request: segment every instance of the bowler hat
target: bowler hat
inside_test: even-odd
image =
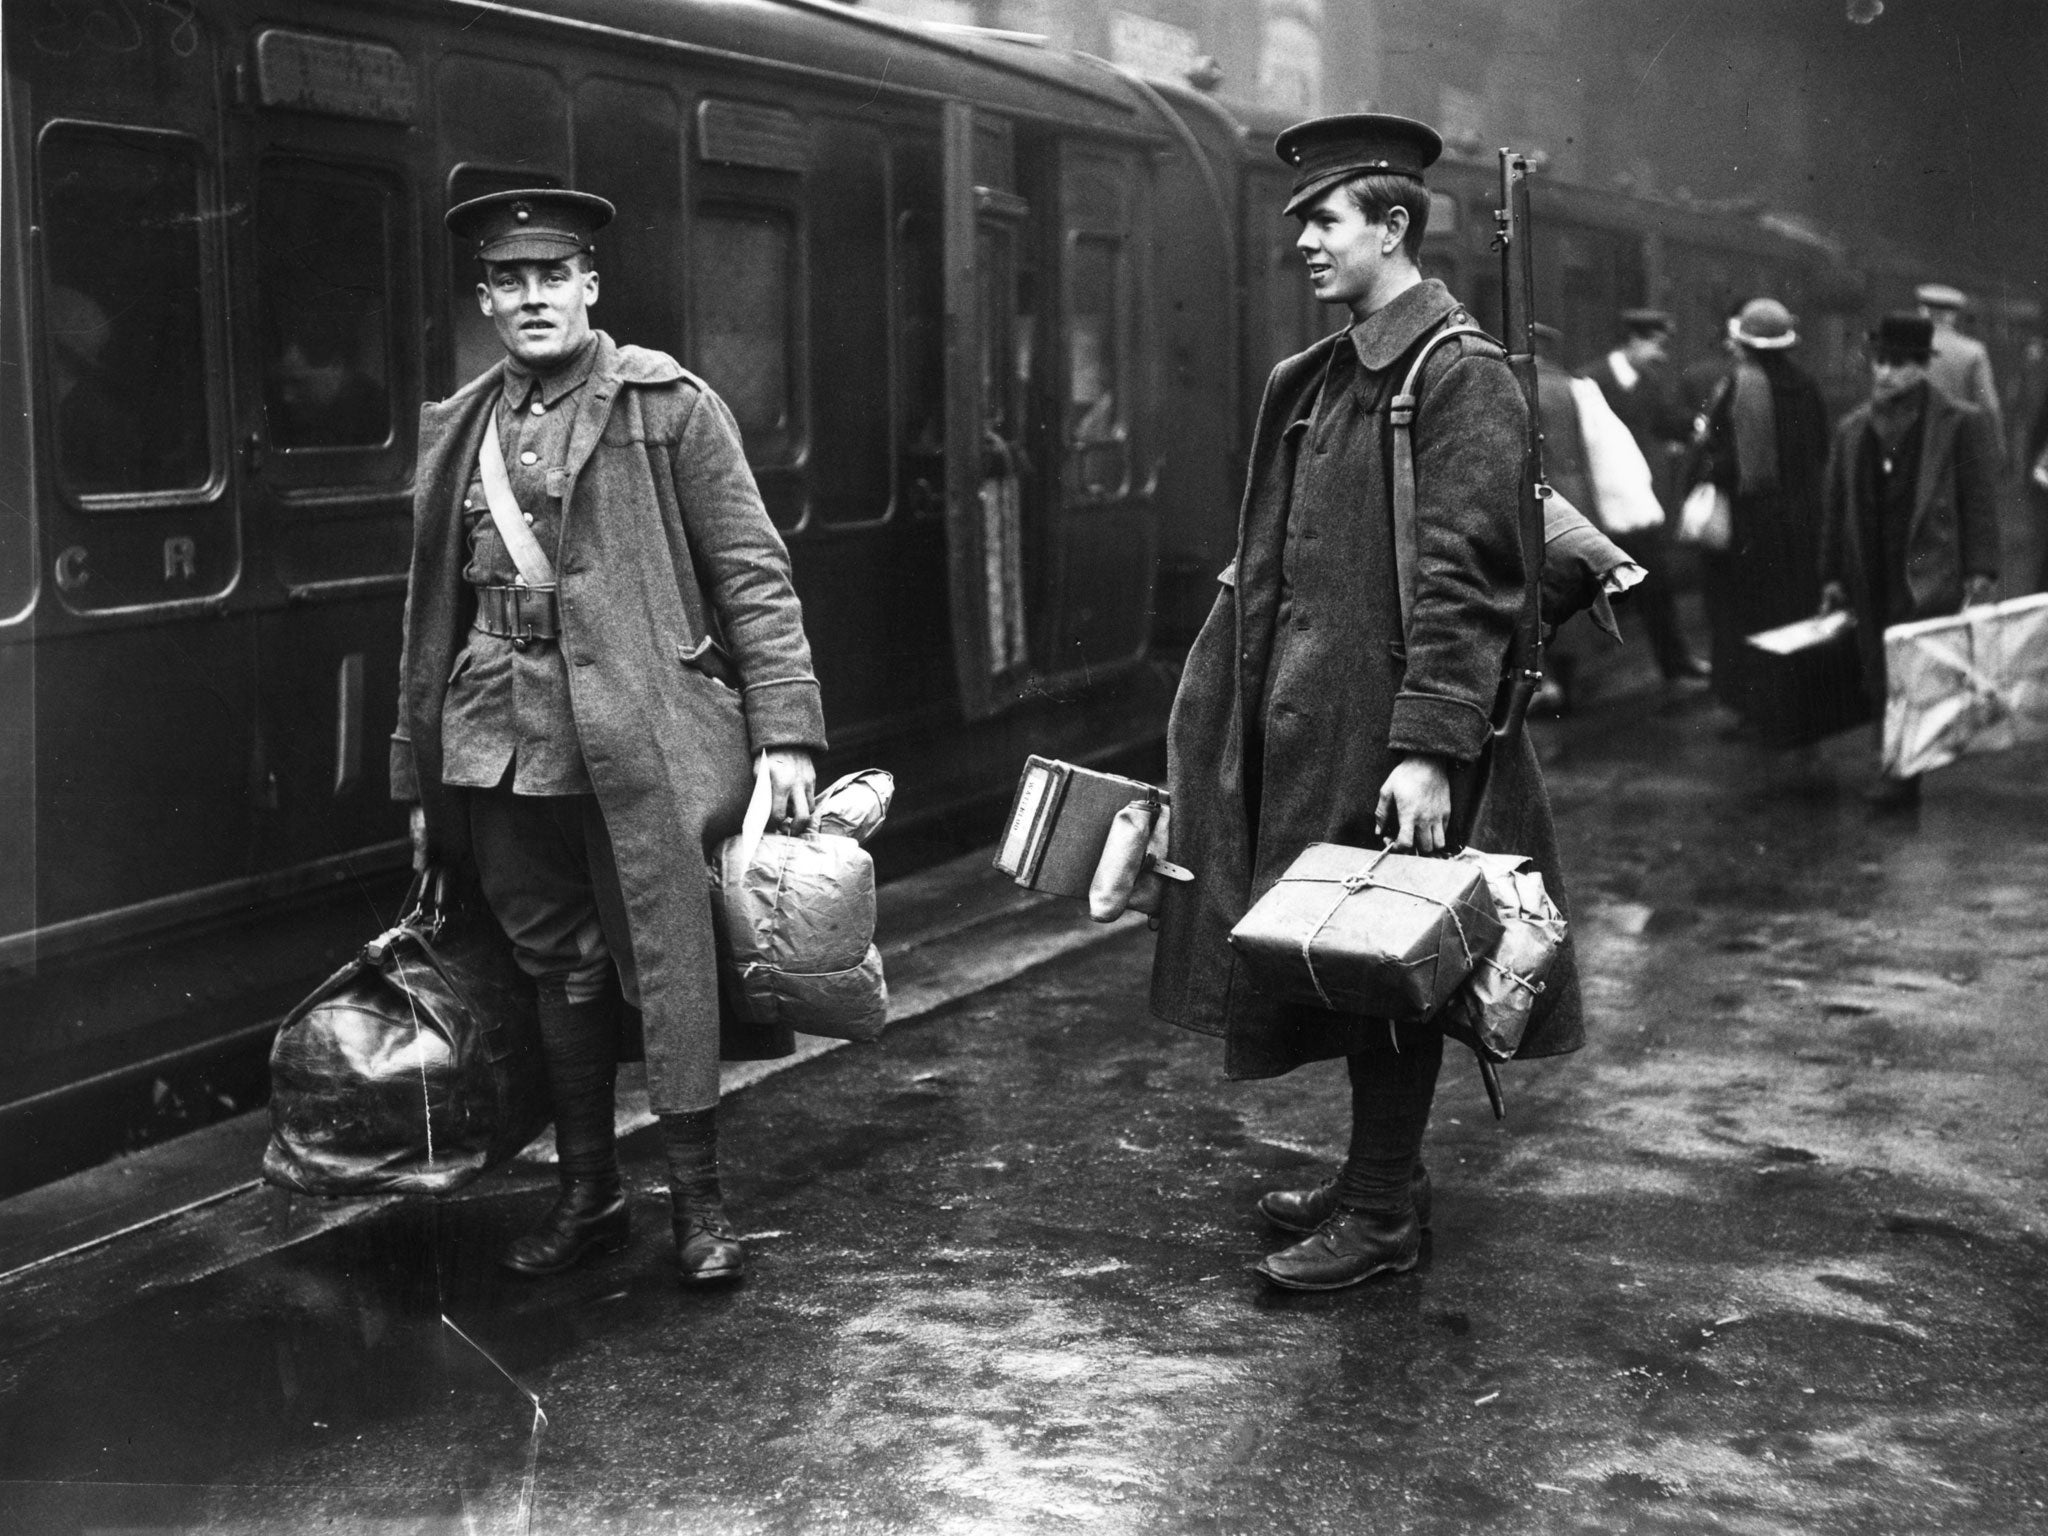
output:
[[[1391,114],[1357,113],[1322,117],[1295,125],[1282,132],[1275,141],[1276,156],[1295,169],[1296,177],[1284,212],[1292,216],[1331,188],[1361,175],[1392,175],[1420,181],[1424,171],[1440,157],[1444,144],[1438,132],[1419,121]]]
[[[1962,310],[1967,304],[1966,295],[1960,290],[1950,285],[1939,283],[1926,283],[1918,286],[1915,291],[1915,301],[1931,308]]]
[[[1796,319],[1782,303],[1767,297],[1750,300],[1729,323],[1728,332],[1731,339],[1745,346],[1760,350],[1774,350],[1792,347],[1797,342]]]
[[[563,189],[535,188],[492,193],[465,201],[447,212],[444,223],[458,238],[472,242],[475,258],[485,262],[549,261],[593,250],[592,236],[615,216],[614,205],[600,196]]]
[[[1933,340],[1933,321],[1927,317],[1912,312],[1893,312],[1882,315],[1876,328],[1867,335],[1873,355],[1880,359],[1890,361],[1925,362],[1931,357]]]

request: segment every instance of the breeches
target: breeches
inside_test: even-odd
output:
[[[631,937],[609,834],[596,795],[526,796],[501,788],[466,791],[474,857],[485,898],[511,943],[519,967],[540,986],[560,989],[568,1001],[588,1001],[603,996],[616,968],[624,997],[636,1006],[640,1000]],[[691,1113],[717,1104],[719,1021],[672,1019],[659,1009],[643,1015],[650,1100],[657,1113]]]

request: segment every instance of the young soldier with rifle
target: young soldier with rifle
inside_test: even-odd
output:
[[[1417,267],[1430,205],[1422,174],[1441,152],[1441,138],[1423,123],[1364,113],[1310,121],[1281,134],[1275,150],[1297,173],[1288,207],[1316,298],[1349,307],[1351,326],[1274,369],[1257,422],[1234,559],[1186,666],[1169,727],[1173,862],[1196,872],[1165,895],[1151,1001],[1162,1018],[1223,1039],[1228,1078],[1274,1077],[1316,1060],[1344,1058],[1353,1090],[1349,1151],[1337,1176],[1310,1190],[1268,1192],[1257,1209],[1293,1241],[1259,1266],[1272,1282],[1291,1289],[1331,1290],[1416,1264],[1432,1189],[1419,1159],[1444,1047],[1440,1023],[1401,1024],[1276,1001],[1259,993],[1225,936],[1310,842],[1371,846],[1382,835],[1399,851],[1436,855],[1460,843],[1533,857],[1561,909],[1564,894],[1549,806],[1533,749],[1519,728],[1541,666],[1533,570],[1545,558],[1540,459],[1526,399],[1534,384],[1524,321],[1520,385],[1501,346],[1474,329],[1456,298]],[[1533,1058],[1577,1049],[1583,1022],[1570,945],[1557,960],[1518,1054]],[[1511,257],[1526,248],[1526,235],[1502,218]],[[1611,546],[1596,575],[1626,562]],[[1578,520],[1571,540],[1599,539]]]

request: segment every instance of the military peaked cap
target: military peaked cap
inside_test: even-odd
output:
[[[1673,318],[1668,312],[1653,308],[1631,308],[1621,312],[1619,319],[1625,330],[1632,334],[1643,335],[1671,332],[1674,328]]]
[[[1869,333],[1868,339],[1874,354],[1880,359],[1925,362],[1931,357],[1933,342],[1933,320],[1912,312],[1892,312],[1882,316],[1876,329]]]
[[[1295,169],[1296,177],[1284,212],[1292,216],[1334,186],[1363,175],[1391,175],[1422,181],[1424,171],[1440,157],[1444,144],[1439,134],[1424,123],[1392,114],[1358,113],[1323,117],[1292,126],[1279,135],[1274,145],[1278,158]]]
[[[563,189],[535,188],[495,193],[467,200],[446,212],[445,224],[456,237],[472,243],[476,259],[489,262],[548,261],[594,250],[593,235],[615,216],[614,204],[596,195]]]
[[[1939,283],[1924,283],[1915,289],[1916,302],[1935,308],[1962,310],[1967,304],[1966,295],[1960,290],[1950,285]]]

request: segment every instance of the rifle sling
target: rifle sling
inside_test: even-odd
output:
[[[1392,432],[1391,493],[1396,580],[1401,631],[1405,637],[1412,615],[1419,577],[1419,535],[1413,425],[1419,402],[1417,392],[1427,360],[1439,346],[1457,337],[1472,336],[1499,347],[1499,343],[1480,328],[1468,324],[1445,327],[1423,341],[1389,409]]]

